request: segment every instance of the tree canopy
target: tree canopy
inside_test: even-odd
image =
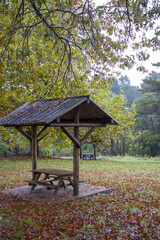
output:
[[[92,0],[51,0],[1,0],[0,3],[0,72],[1,76],[0,85],[1,89],[0,100],[0,118],[26,102],[41,98],[60,97],[75,95],[81,95],[91,93],[93,89],[99,91],[99,87],[103,88],[116,77],[118,68],[131,68],[136,60],[146,60],[149,56],[146,49],[151,48],[158,51],[160,45],[158,36],[159,32],[159,27],[156,22],[159,18],[159,2],[155,0],[150,3],[147,1],[135,0],[122,0],[106,1],[105,5],[96,6]],[[129,44],[134,51],[131,55],[127,54],[126,50]],[[146,30],[148,31],[152,30],[152,38],[146,34]],[[144,71],[143,66],[138,66],[137,70]]]
[[[139,87],[137,86],[132,86],[130,83],[130,79],[126,76],[122,76],[118,79],[115,79],[111,85],[110,84],[111,91],[117,94],[119,94],[123,91],[127,101],[126,100],[126,104],[128,107],[132,107],[131,106],[136,99],[137,98],[140,96]]]
[[[145,1],[133,1],[123,0],[106,1],[106,5],[95,7],[93,1],[87,0],[83,1],[63,0],[59,1],[41,0],[13,0],[9,1],[3,0],[0,3],[0,10],[2,18],[0,24],[1,27],[0,38],[1,45],[0,50],[0,55],[2,71],[6,71],[8,80],[14,82],[14,87],[19,87],[19,82],[23,83],[31,95],[36,95],[37,90],[45,95],[49,95],[50,90],[53,94],[52,89],[60,83],[65,88],[69,82],[73,86],[73,80],[87,77],[89,69],[92,73],[96,74],[96,78],[104,77],[108,79],[112,77],[112,73],[113,69],[116,65],[122,68],[132,66],[135,60],[134,53],[130,56],[123,54],[127,47],[127,40],[132,37],[132,48],[137,51],[137,59],[144,60],[148,58],[148,53],[141,48],[148,47],[157,50],[159,47],[158,32],[158,28],[155,23],[159,16],[159,6],[157,1],[152,1],[152,5]],[[136,37],[137,33],[150,29],[154,30],[154,36],[151,40],[146,34],[140,36],[139,41]],[[32,86],[35,81],[38,85],[37,89]],[[139,70],[144,70],[140,66]],[[26,77],[31,80],[26,81]]]
[[[137,116],[135,128],[136,133],[135,134],[135,141],[137,149],[137,151],[141,152],[142,155],[146,154],[151,156],[155,156],[159,154],[160,144],[160,90],[160,73],[152,72],[143,81],[143,83],[141,87],[141,96],[135,101],[137,113]]]

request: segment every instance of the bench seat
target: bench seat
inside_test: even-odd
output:
[[[51,189],[55,189],[57,186],[56,185],[47,183],[47,181],[43,180],[45,181],[39,181],[29,180],[25,180],[26,183],[27,181],[29,185],[41,185]],[[54,181],[52,180],[46,179],[49,180],[48,182]]]

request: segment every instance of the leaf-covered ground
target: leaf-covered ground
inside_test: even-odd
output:
[[[115,190],[106,194],[98,194],[84,199],[55,206],[52,202],[19,201],[3,194],[0,195],[0,239],[51,239],[59,239],[63,240],[76,239],[98,240],[105,239],[131,239],[136,240],[149,239],[160,240],[160,159],[142,159],[126,157],[126,158],[115,157],[96,161],[80,161],[80,178],[91,184],[105,186],[106,188],[115,187]],[[29,178],[31,166],[31,160],[27,158],[13,158],[11,159],[0,159],[0,166],[1,170],[0,179],[0,190],[17,186],[23,185],[23,180]],[[47,167],[60,168],[72,170],[72,160],[38,159],[38,167]]]

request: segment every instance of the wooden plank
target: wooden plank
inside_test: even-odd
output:
[[[79,149],[76,144],[74,144],[73,157],[73,183],[74,191],[74,195],[79,195]],[[75,116],[74,121],[75,123],[79,123],[79,110],[77,106],[75,109]],[[74,136],[77,141],[79,141],[79,127],[75,126],[77,127],[74,127]]]
[[[32,170],[36,169],[37,167],[37,134],[36,132],[37,128],[36,126],[32,126]],[[34,180],[36,175],[33,171],[32,174],[32,179]]]
[[[107,124],[99,123],[52,123],[48,126],[51,127],[105,127],[106,125]]]
[[[44,182],[45,181],[38,181],[30,180],[26,180],[24,181],[29,183],[29,185],[40,185],[46,187],[48,187],[54,189],[58,186],[53,184],[52,184]]]
[[[33,180],[32,180],[24,180],[24,182],[29,182],[27,183],[34,182]]]
[[[47,182],[45,183],[50,182],[57,180],[57,178],[47,178],[49,179],[42,180],[42,182]]]
[[[78,148],[80,148],[81,144],[79,142],[75,137],[75,136],[72,135],[69,131],[69,130],[64,127],[61,127],[61,128],[63,131],[72,141],[77,147]]]
[[[81,144],[81,145],[85,143],[95,129],[95,127],[92,127],[88,132],[83,138],[80,142]]]
[[[46,176],[50,175],[51,177],[53,174],[53,178],[54,176],[58,177],[62,177],[67,176],[65,177],[72,176],[73,176],[73,172],[61,169],[44,168],[43,168],[39,169],[36,169],[32,170],[33,172],[37,174],[42,174],[43,172]]]

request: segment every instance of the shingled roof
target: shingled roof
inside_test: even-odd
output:
[[[118,125],[118,122],[115,120],[95,103],[95,102],[91,100],[89,96],[80,96],[78,97],[69,97],[65,99],[52,99],[40,100],[32,102],[28,102],[23,105],[11,113],[1,119],[0,120],[0,125],[8,127],[17,126],[28,126],[39,125],[43,126],[48,125],[59,122],[64,123],[70,123],[74,122],[74,110],[78,105],[79,109],[80,116],[79,123],[101,123],[105,125],[111,124],[114,125]]]

